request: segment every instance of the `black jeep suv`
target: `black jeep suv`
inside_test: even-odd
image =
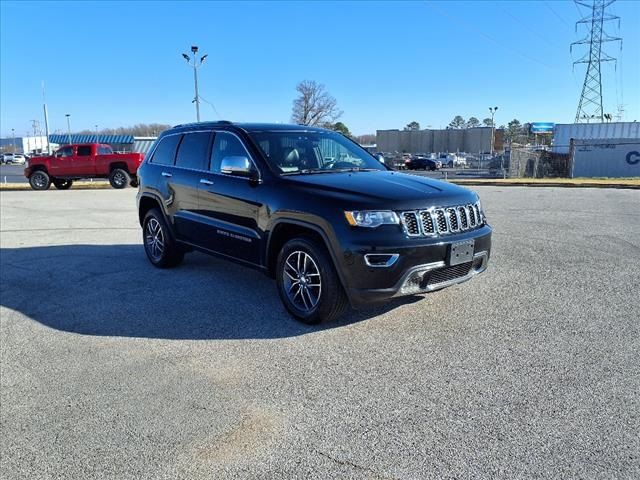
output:
[[[487,224],[477,194],[452,184],[389,170],[364,149],[341,134],[315,127],[272,124],[240,124],[223,121],[177,126],[161,134],[138,171],[139,182],[138,205],[146,254],[153,265],[163,268],[179,265],[185,253],[194,249],[228,258],[262,271],[275,278],[282,302],[290,313],[303,322],[312,323],[334,319],[350,304],[356,308],[400,296],[433,291],[468,279],[486,269],[491,247],[491,227]]]

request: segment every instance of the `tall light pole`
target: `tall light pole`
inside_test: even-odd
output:
[[[495,127],[494,116],[496,112],[498,109],[497,105],[496,107],[489,107],[489,110],[491,114],[491,125],[492,129],[491,134],[491,147],[490,151],[492,158],[494,154],[494,147],[495,131]]]
[[[95,129],[96,143],[99,143],[98,136],[98,125],[96,125],[98,124],[94,125]]]
[[[11,129],[12,133],[12,141],[13,149],[12,153],[16,153],[15,138],[15,129],[13,128]]]
[[[194,74],[195,96],[194,100],[196,107],[196,111],[197,121],[200,122],[200,103],[198,89],[198,84],[197,69],[201,66],[208,55],[207,54],[203,55],[198,61],[197,55],[198,51],[198,46],[192,46],[191,51],[193,55],[193,60],[191,60],[190,56],[183,53],[182,55],[189,65],[193,67]]]
[[[70,125],[70,114],[65,114],[66,120],[67,118],[68,134],[68,142],[70,146],[72,143]]]

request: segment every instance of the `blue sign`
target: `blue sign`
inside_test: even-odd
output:
[[[546,134],[553,133],[553,131],[555,124],[551,122],[532,122],[531,125],[531,133],[536,134]]]

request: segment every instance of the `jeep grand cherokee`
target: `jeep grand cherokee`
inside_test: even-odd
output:
[[[161,134],[138,171],[139,189],[137,198],[145,252],[151,264],[164,269],[178,265],[187,251],[197,250],[226,258],[262,271],[275,278],[282,303],[293,316],[307,324],[336,319],[350,305],[357,308],[400,296],[431,292],[469,279],[486,269],[491,247],[491,233],[476,193],[448,183],[389,170],[359,145],[338,133],[315,127],[272,124],[241,124],[222,121],[177,126]]]

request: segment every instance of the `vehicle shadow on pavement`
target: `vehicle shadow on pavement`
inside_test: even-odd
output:
[[[55,246],[0,249],[0,304],[53,329],[88,335],[175,339],[261,339],[291,337],[344,326],[374,317],[406,303],[417,301],[417,297],[401,299],[382,306],[361,311],[348,311],[339,321],[319,326],[306,326],[290,317],[280,302],[274,281],[257,271],[199,253],[189,253],[179,267],[166,270],[157,269],[147,261],[142,245],[60,245]]]

